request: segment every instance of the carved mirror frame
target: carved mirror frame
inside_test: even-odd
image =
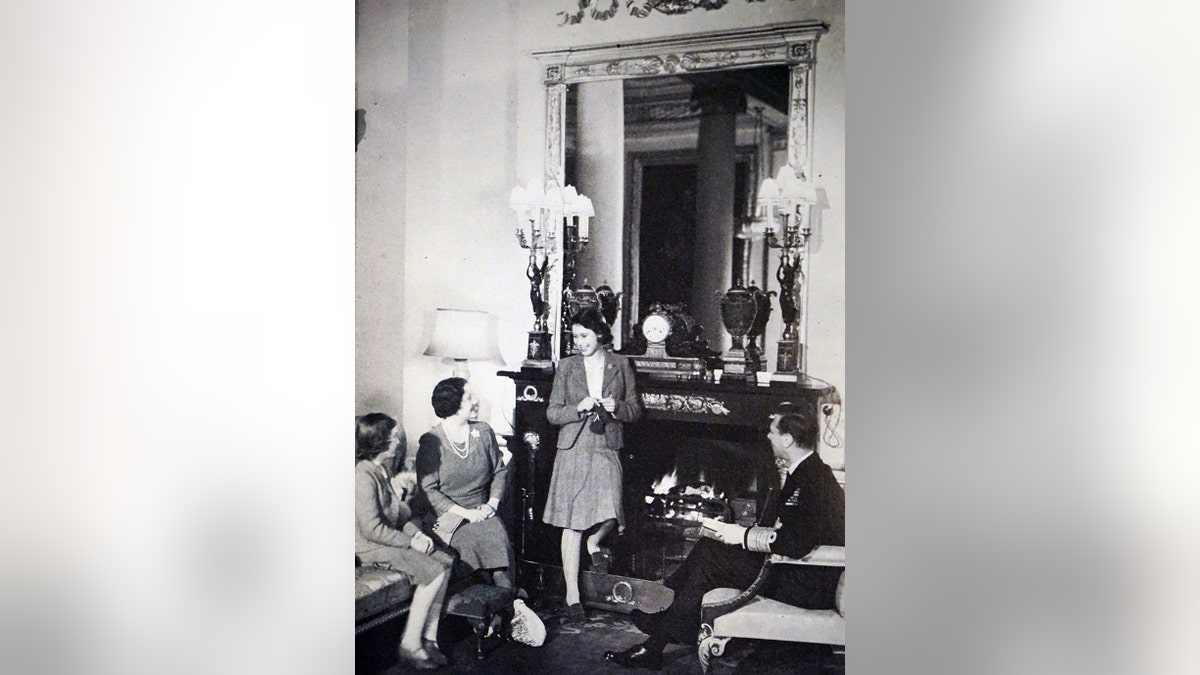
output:
[[[544,158],[545,180],[565,184],[567,85],[604,80],[640,78],[785,64],[790,68],[787,160],[803,180],[811,176],[813,128],[812,108],[815,90],[814,73],[817,41],[830,27],[818,19],[759,27],[728,30],[600,45],[533,52],[541,67],[546,89]],[[549,297],[555,331],[553,359],[558,362],[563,340],[563,279],[564,255],[560,250]],[[807,315],[807,286],[801,289],[801,309]],[[800,334],[801,343],[807,343],[807,335]]]

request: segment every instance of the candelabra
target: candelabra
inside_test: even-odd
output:
[[[759,189],[757,202],[764,211],[766,223],[765,237],[768,247],[780,249],[780,262],[776,275],[780,285],[780,305],[784,328],[778,347],[776,372],[772,379],[794,381],[806,368],[805,346],[807,331],[808,244],[811,233],[812,208],[818,201],[817,188],[810,182],[798,179],[790,164],[781,168],[776,177],[764,179]],[[776,216],[780,219],[781,228],[776,228]]]
[[[533,330],[529,331],[528,350],[524,365],[543,368],[551,365],[553,359],[549,317],[550,278],[548,273],[561,244],[564,263],[564,288],[568,287],[574,275],[576,257],[588,243],[589,228],[588,219],[595,214],[590,199],[578,193],[573,186],[560,187],[556,181],[550,180],[544,188],[536,181],[514,188],[510,194],[509,206],[517,213],[518,223],[516,234],[519,245],[529,251],[526,275],[530,282],[530,300],[534,317]]]

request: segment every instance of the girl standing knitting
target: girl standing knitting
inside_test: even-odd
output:
[[[611,352],[612,333],[598,309],[589,307],[580,311],[571,319],[572,335],[578,354],[561,360],[556,371],[547,412],[548,422],[561,426],[543,520],[548,524],[563,528],[561,550],[566,590],[564,623],[580,624],[586,618],[580,601],[579,580],[581,545],[586,534],[586,547],[595,571],[606,573],[608,561],[600,546],[602,540],[616,527],[625,528],[622,501],[622,471],[618,452],[623,446],[623,424],[637,421],[642,415],[642,406],[636,387],[634,371],[627,358]]]

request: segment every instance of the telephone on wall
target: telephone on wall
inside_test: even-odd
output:
[[[836,429],[840,424],[842,405],[842,400],[838,391],[835,387],[831,387],[829,392],[820,397],[818,406],[823,419],[822,441],[831,448],[839,448],[842,444],[842,440]]]

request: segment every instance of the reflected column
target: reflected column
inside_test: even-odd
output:
[[[745,96],[740,90],[723,87],[700,87],[693,92],[693,104],[700,108],[697,179],[697,219],[695,233],[695,261],[712,261],[693,266],[692,291],[689,312],[704,328],[703,336],[711,348],[723,352],[731,346],[730,338],[723,328],[719,299],[732,284],[736,142],[736,115],[746,110]]]

